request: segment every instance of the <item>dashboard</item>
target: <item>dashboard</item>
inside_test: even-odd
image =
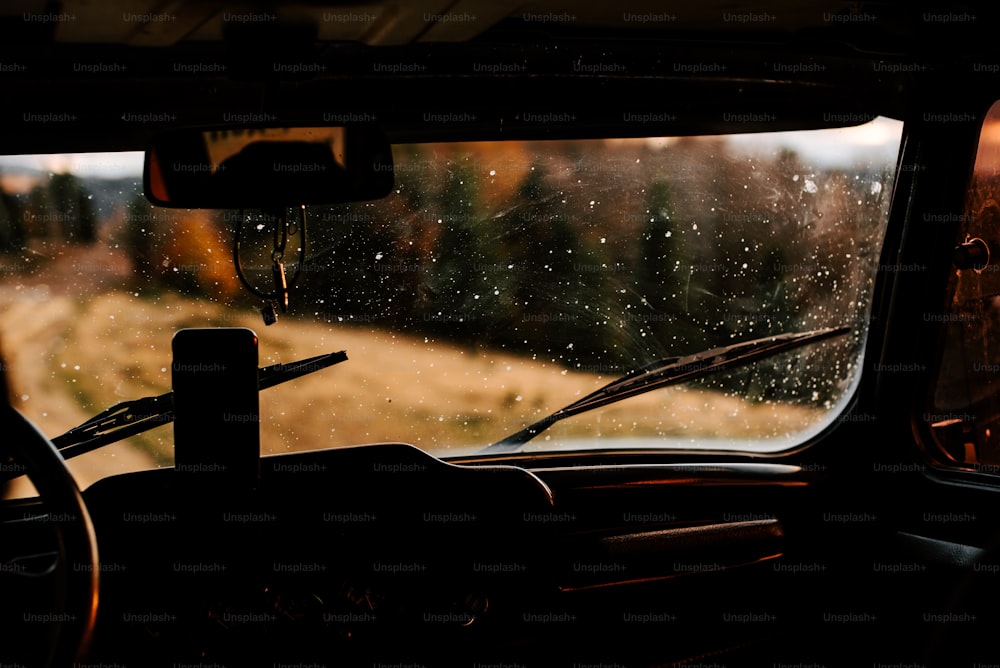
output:
[[[809,488],[808,475],[794,466],[750,465],[722,467],[658,465],[531,470],[514,466],[463,466],[446,463],[406,444],[386,444],[263,457],[256,489],[226,490],[197,484],[170,468],[106,478],[84,491],[98,537],[101,560],[101,596],[93,660],[128,665],[469,665],[523,661],[560,646],[568,663],[639,656],[694,657],[706,648],[762,641],[773,624],[718,624],[719,610],[750,620],[763,599],[773,611],[774,578],[782,574],[770,564],[788,551],[785,520],[767,509],[782,495]],[[741,513],[732,514],[731,490],[742,490]],[[747,577],[746,569],[757,569],[762,577]]]

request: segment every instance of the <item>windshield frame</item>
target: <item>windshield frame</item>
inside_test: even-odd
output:
[[[730,448],[713,447],[702,449],[688,449],[677,447],[655,448],[618,448],[596,447],[570,452],[532,452],[500,457],[493,456],[485,458],[476,456],[472,453],[431,451],[436,456],[453,462],[495,461],[502,459],[512,459],[520,461],[527,459],[536,459],[541,460],[551,458],[559,459],[576,455],[581,456],[620,456],[635,455],[644,458],[654,452],[682,457],[689,455],[712,458],[722,456],[753,459],[792,456],[807,448],[835,428],[841,417],[850,412],[850,407],[855,401],[862,374],[859,374],[850,392],[839,401],[837,408],[840,412],[833,421],[797,444],[774,452],[761,452],[749,453],[743,450]],[[866,349],[863,345],[861,349],[861,360],[866,358]],[[871,297],[873,304],[877,297],[874,292]],[[890,203],[889,215],[891,218],[892,210]],[[900,141],[900,152],[903,147]],[[881,253],[885,253],[884,246]]]

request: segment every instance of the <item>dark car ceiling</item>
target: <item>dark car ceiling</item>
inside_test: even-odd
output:
[[[865,49],[893,51],[933,46],[921,40],[928,35],[990,33],[998,12],[995,3],[980,0],[957,3],[892,1],[868,2],[772,0],[768,2],[628,0],[624,2],[562,0],[398,0],[394,2],[343,2],[318,0],[297,2],[178,0],[7,0],[0,7],[0,24],[5,41],[41,38],[64,43],[98,43],[153,47],[185,41],[220,41],[235,27],[246,23],[308,25],[317,40],[359,42],[374,46],[399,45],[420,42],[460,42],[485,37],[498,30],[528,38],[540,34],[579,35],[616,33],[635,37],[651,35],[676,37],[714,35],[727,38],[769,35],[845,41]],[[58,17],[49,21],[26,21],[31,14]]]
[[[962,24],[963,30],[984,28],[996,14],[995,3],[866,2],[774,0],[767,2],[629,0],[623,3],[570,0],[398,0],[394,2],[247,2],[192,0],[23,0],[5,2],[0,15],[21,22],[25,13],[62,15],[64,20],[50,21],[46,31],[54,41],[73,43],[111,43],[138,46],[165,46],[186,40],[219,41],[234,24],[246,22],[309,24],[315,32],[315,38],[324,41],[356,41],[371,45],[398,45],[419,42],[464,42],[513,23],[529,33],[539,26],[558,32],[615,31],[639,36],[643,33],[744,35],[769,33],[777,35],[834,35],[875,48],[899,48],[893,42],[925,27],[932,33],[945,24]]]
[[[608,133],[638,135],[770,130],[855,124],[877,114],[905,117],[916,79],[951,78],[955,70],[995,53],[996,8],[982,2],[944,7],[902,2],[789,2],[601,2],[480,0],[349,3],[327,2],[276,3],[179,0],[14,0],[0,6],[0,152],[17,153],[142,149],[152,134],[177,126],[269,122],[307,123],[370,120],[384,125],[392,140],[522,137],[597,136]]]

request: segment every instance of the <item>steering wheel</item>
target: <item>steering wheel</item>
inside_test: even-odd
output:
[[[36,606],[39,590],[45,590],[53,602],[52,607],[44,610],[22,608],[6,591],[0,597],[0,615],[13,616],[14,624],[5,623],[4,635],[8,638],[0,649],[0,657],[5,659],[12,644],[39,635],[46,639],[40,648],[14,646],[19,659],[25,661],[47,651],[44,665],[54,668],[73,665],[83,657],[91,639],[97,612],[100,568],[94,527],[79,489],[59,451],[26,417],[7,404],[0,407],[0,428],[8,453],[20,465],[37,490],[42,504],[27,504],[8,501],[1,504],[4,511],[0,518],[0,544],[3,554],[0,587],[26,592]],[[37,535],[38,519],[51,527],[55,540],[55,552],[38,554],[38,544],[18,545],[18,534]],[[40,559],[47,567],[38,572],[28,568],[25,563],[37,563]]]

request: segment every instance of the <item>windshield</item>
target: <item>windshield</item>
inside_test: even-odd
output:
[[[170,390],[171,336],[182,327],[245,326],[258,332],[262,367],[344,349],[348,362],[261,392],[261,441],[264,454],[388,441],[406,442],[443,457],[474,453],[644,364],[764,336],[848,326],[850,333],[686,383],[649,392],[562,421],[523,446],[524,452],[605,448],[720,449],[772,453],[801,444],[836,420],[857,384],[901,133],[901,123],[881,119],[855,128],[746,136],[419,144],[395,146],[396,190],[385,200],[307,209],[308,243],[288,311],[271,327],[261,319],[261,302],[240,286],[232,262],[236,221],[242,222],[241,262],[249,282],[269,288],[273,229],[254,212],[159,209],[141,197],[141,154],[7,157],[0,167],[0,336],[19,408],[52,438],[113,404]],[[72,460],[71,467],[83,485],[110,473],[172,464],[172,426],[166,425]]]

